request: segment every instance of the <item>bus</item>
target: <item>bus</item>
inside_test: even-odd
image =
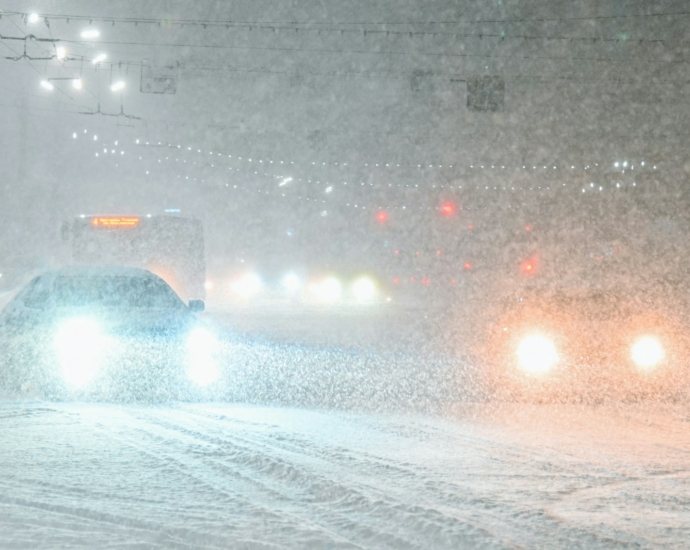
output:
[[[83,215],[63,224],[61,231],[62,240],[70,243],[72,264],[107,265],[144,268],[160,276],[185,300],[204,299],[206,276],[203,227],[200,220],[178,216],[148,215],[144,216],[126,215]]]

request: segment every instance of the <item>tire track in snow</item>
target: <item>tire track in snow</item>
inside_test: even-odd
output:
[[[0,425],[6,446],[0,460],[0,533],[12,533],[16,547],[42,546],[37,541],[64,541],[63,546],[99,547],[114,541],[121,547],[138,545],[162,548],[286,547],[373,548],[554,547],[611,548],[682,547],[688,536],[683,513],[690,508],[686,457],[690,439],[671,416],[660,416],[651,423],[615,420],[601,430],[600,410],[573,409],[582,426],[572,425],[572,417],[549,432],[542,421],[551,409],[537,407],[538,425],[522,425],[523,420],[491,427],[476,421],[451,421],[415,416],[371,415],[223,405],[185,405],[173,408],[65,405],[0,407]]]
[[[287,460],[276,453],[276,448],[244,443],[241,447],[237,443],[237,431],[232,432],[232,442],[181,426],[179,411],[161,413],[145,414],[144,420],[155,425],[154,433],[161,429],[178,431],[188,443],[202,441],[206,444],[222,445],[230,459],[222,462],[213,460],[227,470],[229,475],[235,476],[239,467],[244,476],[260,481],[261,485],[281,495],[280,505],[289,506],[290,513],[306,518],[319,517],[318,525],[332,529],[338,528],[341,535],[362,544],[378,547],[407,548],[422,548],[426,546],[429,534],[423,535],[424,530],[436,532],[442,547],[474,547],[481,540],[483,544],[491,545],[492,537],[481,529],[454,516],[448,516],[433,508],[416,507],[408,509],[403,502],[391,502],[390,496],[379,491],[374,496],[370,487],[351,487],[334,481],[321,470],[313,468],[313,464],[303,454],[298,457],[299,463],[294,460]],[[386,527],[392,523],[399,529],[408,529],[409,540],[391,531]],[[352,514],[356,514],[358,521],[353,521]],[[309,509],[305,515],[305,504]],[[497,547],[505,547],[498,542]],[[443,537],[450,539],[444,542]]]
[[[119,441],[171,467],[182,476],[202,485],[222,498],[221,502],[209,500],[209,506],[222,507],[223,515],[240,517],[249,514],[258,519],[260,523],[287,536],[292,545],[299,547],[313,543],[313,535],[315,531],[324,531],[321,526],[313,525],[307,518],[294,516],[281,510],[280,502],[274,510],[256,498],[257,482],[240,475],[233,475],[233,482],[244,482],[244,487],[228,484],[226,479],[208,474],[209,460],[204,460],[199,463],[197,453],[188,449],[170,449],[171,444],[176,442],[160,433],[161,425],[155,425],[154,431],[151,424],[141,418],[140,413],[133,415],[123,415],[118,419],[114,417],[109,419],[118,421],[117,428],[126,427],[127,432],[122,432],[115,436]],[[329,538],[329,548],[360,548],[346,539],[333,533],[326,532]],[[230,503],[234,506],[233,510],[225,509]],[[186,487],[188,491],[193,492],[193,487]],[[112,421],[107,427],[114,428]],[[148,447],[151,442],[153,450]],[[250,487],[247,481],[253,482]]]
[[[501,538],[489,536],[490,531],[498,532],[496,522],[489,524],[475,510],[495,509],[500,507],[515,508],[516,502],[502,501],[494,495],[492,500],[462,498],[467,492],[467,486],[455,485],[441,478],[435,487],[421,481],[430,478],[427,471],[412,473],[409,479],[420,480],[412,486],[408,484],[395,488],[390,487],[390,471],[386,472],[377,471],[373,477],[374,484],[380,479],[385,484],[389,484],[384,491],[374,489],[371,485],[350,481],[347,485],[333,484],[331,479],[316,472],[324,493],[347,495],[341,500],[334,503],[340,507],[341,513],[357,513],[368,507],[366,518],[376,517],[379,507],[386,507],[390,515],[380,518],[386,522],[390,522],[397,518],[397,524],[407,527],[410,523],[416,527],[410,537],[412,539],[430,525],[442,526],[434,534],[442,540],[443,528],[453,527],[460,523],[469,527],[464,534],[473,530],[481,534],[485,546],[488,539],[497,542]],[[543,520],[546,516],[543,510],[532,511],[518,505],[511,526],[504,523],[497,525],[505,530],[506,526],[513,527],[535,517]],[[218,444],[226,442],[199,430],[198,426],[191,428],[167,423],[167,427],[180,429],[188,437]],[[602,541],[595,535],[582,530],[573,530],[554,519],[553,522],[565,528],[563,536],[569,540],[585,537],[594,545]],[[263,452],[265,456],[270,457],[269,463],[273,465],[278,455],[275,444],[276,434],[272,433],[266,440],[268,444]],[[425,505],[417,504],[409,506],[409,495],[414,494],[418,499],[431,492],[435,494],[426,500]],[[356,465],[349,464],[347,469],[356,471],[358,478],[367,473],[359,460]],[[184,416],[174,412],[166,414],[166,418],[174,417],[172,421],[188,420],[188,413]],[[307,480],[308,474],[301,473],[302,486],[314,490],[315,485]],[[238,439],[246,441],[246,433],[242,431],[240,437],[233,431],[232,436],[234,445]],[[446,502],[439,502],[438,494],[444,495],[444,491],[437,491],[445,485]],[[305,464],[303,448],[300,450],[299,463]],[[330,462],[333,466],[334,458],[340,460],[341,456],[332,456]],[[490,442],[489,445],[494,452],[497,444]],[[252,442],[250,448],[256,449],[258,443]],[[156,417],[153,422],[160,423],[160,418]],[[341,470],[334,474],[341,475]],[[420,526],[419,517],[423,518]],[[430,534],[427,529],[427,539]],[[394,483],[401,481],[396,479]]]

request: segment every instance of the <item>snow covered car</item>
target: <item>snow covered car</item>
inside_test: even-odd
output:
[[[690,349],[687,320],[679,312],[683,311],[680,301],[662,293],[642,292],[626,294],[616,291],[561,288],[553,290],[536,289],[521,291],[504,300],[492,313],[493,319],[481,341],[479,354],[488,366],[487,374],[493,393],[508,399],[547,401],[598,401],[604,399],[634,399],[642,397],[675,398],[687,394],[690,371],[687,361]]]
[[[218,362],[219,343],[214,333],[194,315],[204,309],[203,301],[191,301],[187,306],[163,279],[146,270],[133,268],[74,266],[44,274],[34,279],[21,290],[0,314],[0,339],[3,345],[0,360],[0,382],[6,392],[18,391],[47,398],[66,399],[73,398],[136,399],[152,397],[175,398],[195,397],[218,386],[221,373]]]

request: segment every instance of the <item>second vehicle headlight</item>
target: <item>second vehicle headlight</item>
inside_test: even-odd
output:
[[[194,329],[189,335],[186,342],[188,361],[187,374],[192,381],[201,386],[205,386],[216,381],[220,377],[220,373],[217,356],[219,349],[219,343],[215,335],[210,330],[200,327]]]
[[[656,337],[646,336],[637,341],[632,348],[632,359],[637,366],[643,369],[650,369],[658,365],[663,359],[665,354],[662,345]]]
[[[534,373],[542,373],[546,372],[552,368],[559,358],[555,346],[551,340],[541,335],[532,335],[523,339],[520,343],[517,350],[518,362],[521,369],[527,372]]]

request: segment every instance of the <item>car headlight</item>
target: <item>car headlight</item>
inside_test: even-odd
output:
[[[527,372],[534,373],[544,373],[551,369],[558,360],[558,355],[555,346],[552,341],[545,337],[540,335],[532,335],[523,339],[520,343],[517,350],[518,362],[521,369]]]
[[[657,338],[649,336],[645,336],[637,341],[633,346],[631,352],[632,359],[637,366],[643,369],[650,369],[656,366],[663,360],[665,353],[661,344]]]
[[[54,347],[64,380],[74,387],[81,388],[89,384],[96,376],[103,358],[111,344],[110,339],[103,334],[99,325],[95,320],[88,318],[74,318],[66,321],[59,326],[54,338]]]
[[[342,286],[339,280],[333,277],[329,277],[314,287],[315,292],[319,299],[325,302],[335,302],[341,297],[342,291]]]
[[[363,277],[354,282],[353,288],[353,292],[356,299],[361,302],[371,301],[375,297],[376,293],[376,285],[373,280],[367,277]]]
[[[187,374],[192,381],[201,386],[206,386],[211,383],[216,381],[220,375],[217,359],[217,355],[219,348],[219,344],[215,335],[207,329],[199,327],[193,330],[188,337],[186,343],[188,362]]]
[[[232,283],[231,288],[233,292],[243,298],[250,298],[257,294],[261,289],[262,283],[260,278],[255,273],[249,273]]]

